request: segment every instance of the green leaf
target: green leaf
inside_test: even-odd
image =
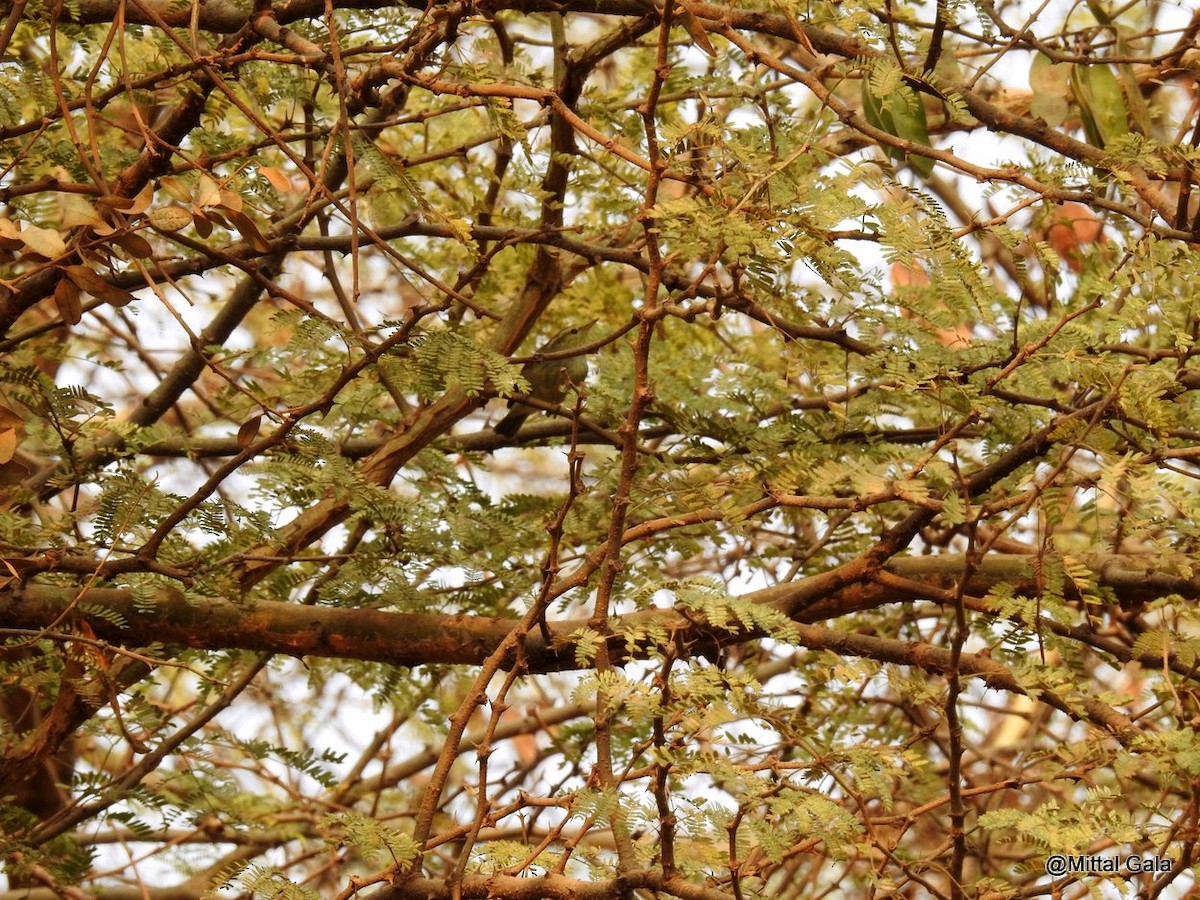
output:
[[[1069,99],[1071,95],[1071,67],[1064,64],[1056,64],[1044,54],[1039,52],[1034,57],[1029,74],[1029,81],[1033,96],[1030,106],[1030,113],[1053,126],[1061,126],[1069,116]]]
[[[865,117],[870,124],[897,137],[926,146],[931,146],[924,107],[920,99],[912,89],[902,83],[897,85],[894,90],[882,94],[882,100],[874,93],[881,88],[874,84],[875,77],[862,79],[862,98]],[[892,158],[898,161],[907,160],[918,173],[928,178],[933,171],[934,160],[924,156],[909,154],[897,147],[886,145],[882,148]]]
[[[1076,65],[1071,68],[1071,87],[1081,111],[1085,131],[1089,143],[1102,149],[1115,138],[1129,131],[1124,94],[1110,66],[1102,65]]]

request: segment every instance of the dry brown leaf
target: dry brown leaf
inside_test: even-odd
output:
[[[258,253],[267,253],[271,251],[271,245],[261,233],[251,219],[243,213],[232,210],[226,210],[226,216],[236,227],[238,231]]]
[[[59,313],[64,323],[68,325],[74,325],[80,323],[82,316],[82,307],[80,289],[69,277],[64,277],[59,280],[54,292],[54,300]]]
[[[696,16],[692,14],[686,6],[681,5],[677,10],[675,15],[676,21],[686,29],[694,42],[703,52],[712,57],[717,56],[716,51],[708,36],[706,29]]]
[[[240,426],[237,433],[236,441],[239,448],[245,450],[251,445],[258,434],[261,426],[262,418],[261,414],[252,417]]]
[[[131,233],[126,233],[114,236],[114,241],[127,252],[136,258],[143,259],[153,256],[153,250],[149,242],[142,236]]]

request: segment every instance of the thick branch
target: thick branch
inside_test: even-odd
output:
[[[75,605],[75,615],[104,640],[121,645],[175,644],[210,650],[240,649],[291,655],[354,659],[410,666],[425,664],[481,664],[512,630],[514,619],[468,615],[448,615],[302,606],[288,603],[260,602],[244,607],[219,599],[186,598],[177,591],[162,589],[153,605],[125,590],[96,589],[86,592]],[[1099,585],[1110,589],[1121,603],[1139,603],[1171,594],[1200,599],[1200,576],[1185,576],[1184,560],[1094,553],[1084,559]],[[823,621],[902,599],[893,588],[872,584],[853,584],[830,592],[822,575],[749,593],[742,598],[780,609],[796,609],[795,619],[807,623]],[[645,610],[613,618],[613,652],[620,661],[630,658],[624,635],[654,627],[675,634],[700,653],[760,637],[760,633],[743,629],[719,630],[673,608]],[[32,584],[0,593],[0,619],[10,628],[40,628],[55,622],[76,600],[75,590]],[[531,672],[577,669],[574,634],[587,625],[585,619],[550,622],[551,646],[537,632],[528,635],[524,655]],[[1034,594],[1036,556],[993,555],[982,560],[967,588],[979,595],[1003,583],[1027,594]],[[883,569],[912,581],[923,581],[938,590],[952,584],[964,569],[962,556],[893,558]],[[646,656],[664,649],[644,641],[637,655]]]

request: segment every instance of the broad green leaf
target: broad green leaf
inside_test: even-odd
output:
[[[1070,81],[1071,67],[1064,64],[1055,64],[1045,54],[1038,52],[1034,57],[1029,74],[1029,81],[1033,96],[1030,107],[1031,114],[1042,119],[1049,125],[1060,126],[1065,122],[1069,114]]]
[[[924,107],[917,94],[905,85],[901,85],[881,100],[873,94],[869,79],[863,79],[862,92],[864,114],[870,124],[897,137],[927,146],[931,146]],[[892,158],[898,161],[908,160],[914,169],[924,177],[929,177],[933,170],[934,159],[914,154],[908,154],[896,147],[884,146],[884,151]]]
[[[1116,137],[1129,132],[1124,93],[1109,65],[1096,65],[1076,65],[1072,67],[1071,86],[1076,99],[1079,104],[1088,141],[1101,149]]]

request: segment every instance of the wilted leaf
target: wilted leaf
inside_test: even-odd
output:
[[[133,294],[117,286],[105,284],[104,288],[91,293],[97,298],[113,306],[119,307],[124,306],[131,302],[134,298]]]
[[[675,17],[677,22],[687,30],[693,41],[703,52],[712,57],[717,56],[716,51],[709,38],[705,28],[686,6],[681,4],[677,9]]]
[[[0,486],[17,484],[29,477],[34,471],[32,467],[22,459],[15,455],[6,461],[0,463]],[[20,432],[14,433],[15,442],[19,447],[20,439]],[[0,492],[0,497],[4,496],[3,492]]]
[[[81,265],[62,266],[62,271],[81,289],[91,292],[97,287],[104,287],[106,283],[101,276],[89,267]]]
[[[60,316],[67,325],[74,325],[80,323],[82,316],[82,307],[79,288],[70,278],[64,277],[59,280],[54,292],[54,300]]]
[[[88,267],[80,265],[62,267],[69,279],[80,288],[98,299],[115,306],[124,306],[134,299],[131,293],[110,283],[97,273]]]
[[[243,450],[247,449],[258,435],[261,426],[262,416],[260,414],[252,417],[245,422],[239,427],[236,439],[238,447]]]
[[[14,251],[19,249],[25,245],[20,238],[20,228],[18,224],[6,218],[0,217],[0,249]]]
[[[153,254],[153,250],[149,242],[142,236],[131,233],[127,233],[114,236],[114,241],[131,255],[137,258],[150,258]]]
[[[238,231],[258,253],[267,253],[271,251],[271,245],[263,236],[252,221],[243,213],[227,209],[226,216],[236,227]]]
[[[151,203],[153,199],[154,189],[152,183],[147,183],[132,200],[127,208],[127,212],[131,215],[139,215],[149,209]]]
[[[97,201],[99,205],[124,212],[130,209],[136,201],[132,198],[111,194],[100,195]]]
[[[198,235],[202,238],[207,238],[211,235],[213,227],[212,223],[206,215],[200,212],[196,212],[193,216],[193,224]]]

